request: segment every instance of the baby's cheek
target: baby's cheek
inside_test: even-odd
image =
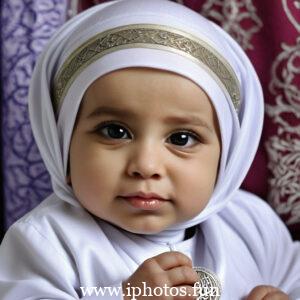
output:
[[[176,197],[178,200],[178,213],[180,213],[184,219],[190,219],[198,214],[205,208],[209,201],[213,192],[215,180],[215,173],[202,171],[200,166],[197,170],[197,168],[190,169],[190,172],[186,173],[181,173],[176,184]]]

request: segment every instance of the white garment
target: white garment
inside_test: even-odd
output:
[[[220,28],[194,12],[180,5],[164,0],[121,0],[94,7],[72,19],[59,30],[51,40],[37,63],[32,79],[29,97],[30,119],[37,144],[51,177],[54,193],[38,207],[11,227],[8,231],[0,248],[0,298],[4,300],[39,299],[82,299],[80,287],[104,286],[120,286],[121,281],[126,280],[144,260],[160,253],[175,249],[183,252],[191,257],[195,266],[205,267],[218,274],[222,287],[222,300],[243,299],[256,285],[271,284],[289,293],[291,299],[300,299],[300,243],[293,243],[284,225],[266,204],[254,196],[239,189],[253,159],[259,142],[263,121],[263,99],[260,85],[252,65],[238,44]],[[171,71],[189,78],[205,90],[216,110],[221,131],[222,152],[217,184],[207,207],[193,219],[174,226],[159,234],[144,236],[128,233],[93,217],[82,208],[65,180],[70,139],[78,108],[84,92],[95,79],[113,70],[136,66],[154,68]],[[121,26],[146,23],[167,27],[191,34],[198,40],[206,43],[225,59],[236,75],[242,97],[239,112],[235,111],[231,96],[207,67],[182,54],[149,47],[131,47],[117,50],[105,55],[89,64],[77,74],[63,98],[58,117],[54,114],[51,101],[53,81],[63,64],[72,52],[97,34]],[[198,226],[197,234],[192,240],[182,241],[185,229],[194,225]],[[102,299],[114,299],[106,294]]]
[[[197,235],[187,240],[173,243],[155,242],[147,238],[120,230],[107,223],[93,217],[84,209],[72,206],[52,195],[35,209],[12,226],[6,235],[0,248],[0,300],[75,299],[87,299],[80,291],[80,287],[90,287],[121,286],[120,282],[128,278],[144,260],[160,253],[173,250],[182,252],[192,258],[194,265],[218,271],[222,286],[222,300],[241,300],[257,285],[268,284],[278,287],[289,294],[291,300],[300,299],[300,243],[293,243],[286,228],[276,215],[263,201],[248,193],[239,190],[236,198],[220,213],[213,216],[199,225]],[[94,299],[122,299],[121,295],[113,297],[107,294]],[[110,278],[105,276],[109,272]]]

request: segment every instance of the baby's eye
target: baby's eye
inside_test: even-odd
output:
[[[168,142],[174,144],[174,145],[186,148],[187,147],[191,147],[200,142],[199,137],[195,134],[190,132],[184,131],[180,132],[173,133],[168,139]]]
[[[98,127],[97,132],[100,132],[101,135],[107,138],[116,139],[127,139],[131,138],[129,133],[127,129],[126,130],[123,126],[116,124],[108,124]]]

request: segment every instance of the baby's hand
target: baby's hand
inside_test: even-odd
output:
[[[246,299],[247,300],[289,300],[289,296],[277,288],[271,286],[263,285],[262,286],[258,286],[253,289],[250,293]]]
[[[196,298],[192,296],[188,296],[188,294],[193,295],[194,291],[193,286],[198,279],[197,273],[193,269],[191,260],[185,255],[179,252],[166,252],[146,260],[139,267],[126,282],[123,282],[123,293],[127,295],[123,298],[126,300],[134,299],[143,300],[157,299],[166,300],[173,300],[177,299],[184,300],[191,300]],[[187,296],[179,296],[179,287],[186,292]],[[155,296],[154,292],[157,287],[156,291],[160,290],[165,292],[161,295]],[[131,289],[131,296],[127,292],[129,287],[131,288],[135,287],[135,297],[133,297],[133,289]],[[143,281],[147,288],[147,295],[143,295]],[[142,292],[141,296],[138,295],[140,289]],[[178,296],[170,296],[176,294],[177,289]],[[148,295],[151,290],[152,296]],[[162,287],[167,286],[167,289]]]

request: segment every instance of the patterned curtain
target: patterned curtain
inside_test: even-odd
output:
[[[300,0],[178,0],[176,1],[193,9],[220,25],[236,39],[246,52],[254,65],[263,86],[266,106],[264,130],[259,150],[251,169],[243,185],[244,188],[267,200],[286,223],[295,239],[300,239],[300,38]],[[105,1],[81,0],[66,1],[56,0],[3,0],[2,15],[2,91],[3,95],[2,126],[4,193],[6,227],[41,201],[51,191],[49,178],[33,141],[28,121],[27,101],[28,83],[36,57],[51,35],[65,20],[67,11],[71,10],[68,15]]]
[[[28,117],[27,98],[29,83],[34,65],[37,57],[50,37],[66,20],[68,1],[56,0],[2,0],[1,7],[1,80],[2,110],[2,150],[3,198],[2,203],[4,214],[5,228],[35,206],[51,192],[49,176],[45,168],[33,139]]]

